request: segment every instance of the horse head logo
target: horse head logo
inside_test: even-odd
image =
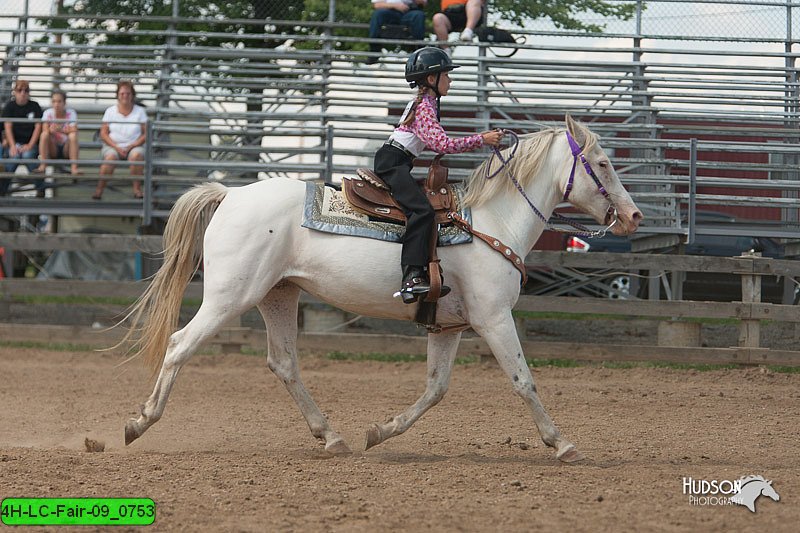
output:
[[[767,480],[760,476],[747,476],[740,479],[739,482],[741,487],[738,493],[730,497],[731,502],[740,505],[746,506],[751,512],[755,512],[755,502],[758,497],[762,495],[766,496],[775,501],[780,501],[780,496],[772,486],[772,481]]]

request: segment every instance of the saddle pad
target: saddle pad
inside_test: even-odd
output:
[[[329,187],[307,181],[303,218],[301,226],[323,232],[335,234],[369,238],[391,242],[401,242],[405,231],[405,226],[386,222],[373,221],[367,216],[353,210],[341,192]],[[439,229],[438,245],[443,246],[467,243],[472,241],[472,235],[453,225],[447,225]],[[459,208],[463,203],[464,187],[460,184],[453,184],[459,214],[471,223],[471,210]]]

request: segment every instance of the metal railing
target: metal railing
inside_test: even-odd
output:
[[[798,239],[796,199],[800,185],[797,155],[800,145],[800,119],[792,21],[800,5],[789,2],[687,2],[656,0],[632,21],[609,24],[606,35],[563,32],[538,24],[514,32],[528,38],[513,58],[494,57],[493,48],[480,43],[457,45],[454,58],[464,67],[455,72],[453,90],[444,103],[444,127],[454,133],[504,127],[525,133],[560,120],[567,111],[585,121],[600,135],[622,177],[648,218],[641,232],[689,235],[695,230],[684,223],[690,206],[725,210],[733,206],[741,212],[736,231]],[[76,27],[45,30],[35,24],[34,13],[20,13],[12,38],[6,43],[0,87],[8,89],[14,75],[29,79],[40,102],[55,85],[69,92],[69,104],[85,116],[96,116],[113,101],[116,80],[135,76],[138,94],[151,116],[147,148],[146,197],[138,212],[144,223],[166,212],[168,200],[192,183],[212,178],[234,185],[279,175],[329,181],[370,162],[374,148],[390,133],[393,119],[411,96],[402,78],[404,55],[384,54],[378,66],[363,65],[364,52],[346,48],[364,38],[337,35],[341,28],[364,29],[364,25],[350,24],[324,17],[319,21],[274,21],[265,29],[264,20],[229,20],[247,30],[237,35],[211,31],[207,37],[233,37],[244,44],[239,49],[179,44],[193,35],[186,26],[198,20],[179,16],[153,17],[150,22],[163,24],[164,30],[136,30],[135,35],[165,37],[158,46],[78,45],[73,41],[87,31]],[[667,32],[670,18],[701,5],[710,13],[727,5],[729,13],[754,11],[770,20],[758,34],[688,31],[686,21]],[[43,207],[41,200],[0,199],[0,214],[20,214],[29,205],[32,214]],[[485,154],[465,154],[452,157],[452,177],[462,178]],[[302,25],[319,32],[314,35],[291,30]],[[80,205],[71,212],[84,214],[93,207]],[[71,207],[62,200],[60,213],[69,214]],[[286,43],[278,47],[264,47],[265,41]],[[80,164],[92,166],[100,163],[93,157]],[[162,203],[154,203],[153,189],[157,188]],[[388,48],[406,42],[382,41]]]

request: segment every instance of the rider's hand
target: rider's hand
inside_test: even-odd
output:
[[[493,146],[497,147],[503,138],[504,134],[503,130],[489,130],[481,133],[483,140],[485,145]]]
[[[410,10],[410,6],[402,2],[398,2],[398,3],[391,4],[394,8],[396,10],[400,11],[401,13],[405,13]]]

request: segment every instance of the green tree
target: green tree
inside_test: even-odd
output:
[[[636,2],[609,2],[601,0],[575,0],[571,1],[555,0],[490,0],[492,10],[500,15],[503,20],[523,28],[527,22],[542,18],[550,19],[559,29],[576,30],[597,33],[603,32],[605,26],[581,21],[577,17],[582,14],[590,14],[627,20],[632,18],[636,10]]]
[[[303,9],[304,0],[228,0],[223,3],[213,3],[206,0],[179,0],[179,17],[197,20],[189,23],[180,23],[178,30],[194,33],[178,37],[178,44],[192,46],[211,46],[236,47],[253,43],[246,37],[265,33],[262,21],[272,20],[299,20]],[[59,14],[70,16],[72,27],[89,30],[85,33],[75,33],[70,36],[72,41],[79,44],[94,43],[113,45],[143,46],[164,44],[168,36],[164,33],[168,28],[167,22],[152,17],[171,17],[173,1],[169,0],[77,0],[59,8]],[[65,23],[47,19],[45,23],[49,28],[63,27]],[[257,42],[259,46],[277,46],[282,40]],[[242,23],[237,20],[248,19],[257,23]],[[224,36],[210,35],[215,34],[228,34]]]
[[[195,54],[190,57],[182,56],[178,62],[152,61],[154,54],[162,53],[158,48],[168,43],[169,22],[162,19],[172,15],[173,0],[67,0],[66,5],[59,4],[58,14],[69,16],[68,24],[62,19],[51,19],[43,21],[47,27],[57,29],[68,27],[83,29],[70,34],[70,40],[77,44],[89,44],[113,47],[141,47],[140,52],[116,48],[107,53],[103,48],[94,49],[90,67],[73,68],[72,75],[79,75],[91,69],[111,80],[121,76],[134,78],[156,75],[164,63],[172,65],[171,78],[193,77],[214,79],[218,88],[225,87],[230,93],[244,97],[248,112],[262,112],[262,93],[266,84],[257,77],[263,75],[263,59],[258,59],[261,69],[249,68],[253,63],[245,54],[235,57],[209,54],[210,58]],[[227,0],[218,4],[202,0],[179,0],[178,16],[191,21],[178,23],[175,29],[182,33],[175,38],[174,45],[186,47],[204,47],[222,50],[273,48],[283,43],[286,39],[265,37],[265,33],[274,34],[284,31],[294,31],[294,27],[280,28],[266,22],[270,20],[299,20],[304,0]],[[260,136],[244,131],[241,135],[233,137],[230,142],[237,145],[256,146],[260,144]],[[259,120],[253,119],[247,130],[260,130]],[[270,76],[274,81],[280,74]],[[249,158],[259,158],[256,153]]]
[[[502,21],[521,28],[531,21],[544,18],[552,21],[557,28],[598,33],[604,31],[604,25],[585,22],[578,18],[582,13],[628,20],[635,14],[636,6],[635,0],[628,2],[610,2],[602,0],[576,0],[572,1],[554,0],[488,0],[489,9],[492,13],[499,14]],[[336,20],[345,23],[368,23],[373,10],[370,0],[336,0]],[[305,0],[304,20],[327,21],[329,0]],[[333,31],[336,36],[366,37],[368,30],[338,27]],[[425,10],[429,27],[433,15],[440,10],[440,0],[429,0]],[[341,43],[340,48],[359,50],[367,50],[367,43]]]

